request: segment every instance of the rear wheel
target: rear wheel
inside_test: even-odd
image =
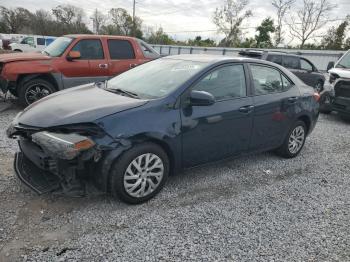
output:
[[[319,93],[323,91],[323,81],[322,80],[318,80],[314,88],[315,91]]]
[[[339,115],[341,119],[347,122],[350,122],[350,115],[348,114],[344,114],[342,113]]]
[[[304,122],[299,120],[293,126],[289,132],[288,135],[280,148],[278,148],[276,152],[281,156],[287,158],[291,158],[295,157],[299,154],[303,147],[305,143],[306,138],[307,130],[306,126]]]
[[[43,79],[37,78],[24,82],[21,86],[19,92],[19,100],[22,105],[27,106],[32,103],[37,101],[38,100],[55,92],[56,91],[53,85],[49,82]]]
[[[109,189],[113,196],[118,198],[125,202],[133,204],[140,204],[154,197],[163,187],[167,179],[169,171],[169,160],[167,155],[161,147],[152,143],[143,143],[145,144],[140,144],[133,147],[122,155],[113,166],[110,174]]]

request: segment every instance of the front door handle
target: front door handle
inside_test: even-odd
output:
[[[240,108],[239,107],[239,112],[247,114],[253,111],[254,107],[255,106],[249,105],[248,106],[244,106]]]
[[[108,68],[108,64],[99,64],[99,66],[98,64],[99,68],[103,68],[104,69]]]
[[[298,99],[298,97],[290,97],[290,99],[289,97],[287,101],[292,104],[296,103]]]

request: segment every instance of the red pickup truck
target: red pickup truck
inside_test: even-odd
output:
[[[79,85],[107,80],[127,70],[145,62],[158,58],[159,54],[155,50],[142,40],[134,38],[122,36],[75,35],[68,35],[58,38],[52,43],[41,53],[18,53],[4,54],[0,55],[0,88],[5,93],[9,90],[13,95],[18,97],[20,102],[24,105],[28,105],[43,97],[60,90]]]

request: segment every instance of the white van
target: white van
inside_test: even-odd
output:
[[[45,46],[47,46],[56,39],[56,37],[50,36],[42,36],[32,35],[34,36],[29,36],[25,37],[18,43],[12,43],[11,42],[10,47],[12,51],[21,52],[34,52],[41,51],[47,47]]]

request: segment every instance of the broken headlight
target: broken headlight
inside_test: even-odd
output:
[[[42,132],[38,132],[32,135],[32,141],[41,147],[45,152],[51,156],[67,160],[71,160],[78,156],[80,152],[88,150],[94,147],[95,143],[88,137],[73,133],[68,134],[58,133],[44,131]]]

